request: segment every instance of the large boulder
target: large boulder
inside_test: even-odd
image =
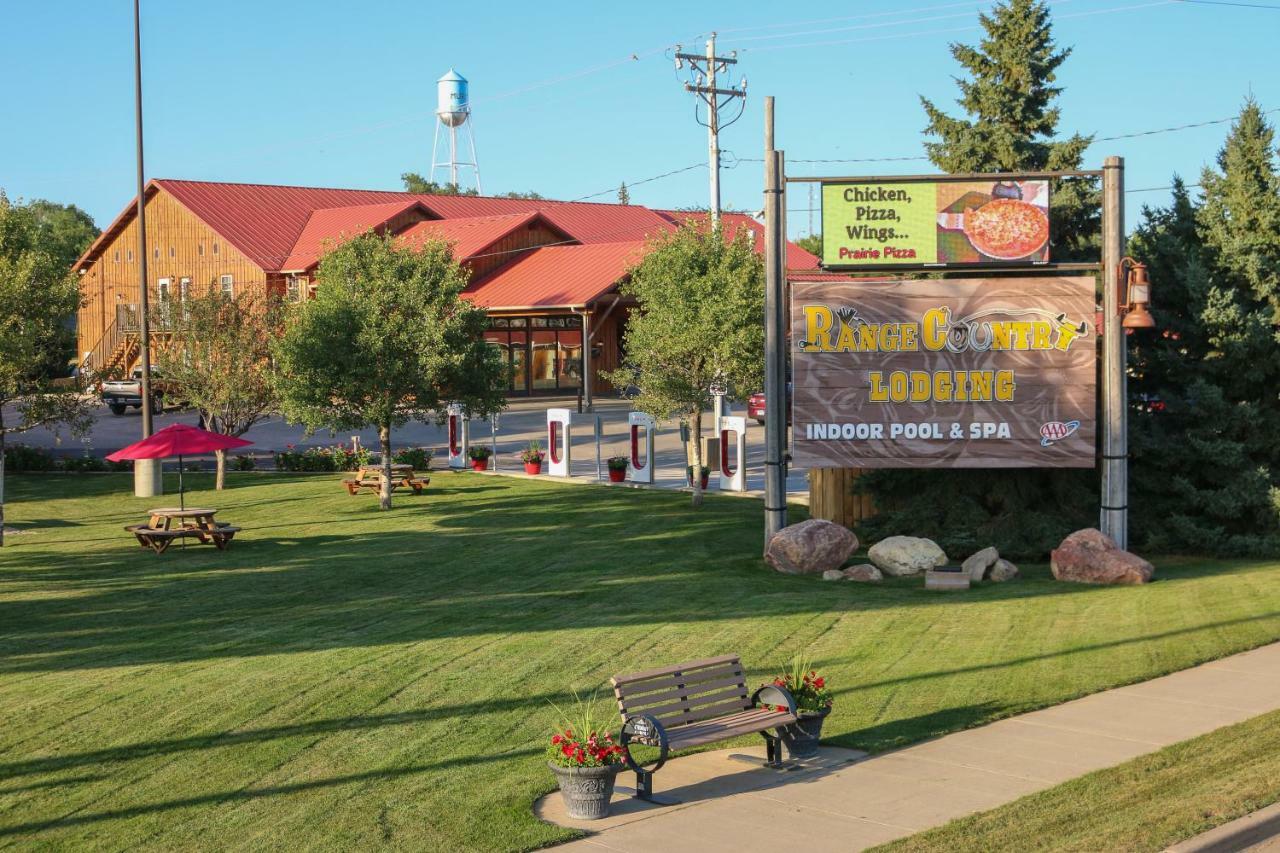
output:
[[[962,571],[968,574],[971,581],[981,581],[986,573],[996,562],[1000,557],[998,550],[994,547],[987,547],[974,554],[962,562]]]
[[[778,571],[790,574],[820,574],[826,571],[838,569],[858,547],[858,539],[849,529],[829,521],[818,519],[810,519],[781,529],[770,539],[765,554],[766,561]]]
[[[947,563],[947,555],[934,541],[924,538],[901,536],[891,536],[877,543],[868,550],[869,560],[886,575],[893,576],[914,575]]]
[[[1019,576],[1019,571],[1016,565],[1002,558],[996,560],[987,573],[987,579],[996,582],[1002,582],[1012,580]]]
[[[844,569],[842,574],[847,580],[859,582],[880,582],[883,578],[881,571],[872,564],[867,563],[857,565]]]
[[[1120,548],[1112,539],[1096,529],[1088,528],[1071,533],[1051,554],[1051,568],[1053,576],[1058,580],[1094,584],[1141,584],[1149,582],[1154,574],[1154,567],[1148,561]]]

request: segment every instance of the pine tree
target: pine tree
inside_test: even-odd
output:
[[[621,205],[630,205],[630,194],[625,182],[622,182],[617,193],[618,203]]]
[[[956,43],[951,46],[952,55],[968,73],[968,79],[956,78],[962,96],[956,101],[970,117],[958,118],[948,115],[927,98],[920,98],[929,121],[925,133],[937,139],[924,144],[931,161],[947,173],[1078,169],[1092,138],[1076,134],[1064,139],[1055,139],[1061,110],[1054,104],[1062,89],[1054,85],[1057,70],[1070,55],[1070,48],[1058,50],[1053,40],[1048,5],[1036,0],[1011,0],[978,17],[986,35],[977,47]],[[1097,240],[1098,210],[1095,181],[1074,179],[1054,182],[1051,195],[1055,258],[1072,259]]]
[[[1247,103],[1218,158],[1219,171],[1207,170],[1202,178],[1205,200],[1198,208],[1176,178],[1172,205],[1159,211],[1145,210],[1129,251],[1148,264],[1155,289],[1159,331],[1153,336],[1135,336],[1130,342],[1130,403],[1134,537],[1149,549],[1163,551],[1211,551],[1218,554],[1280,553],[1280,490],[1276,490],[1280,441],[1271,425],[1277,423],[1276,381],[1280,374],[1280,343],[1276,336],[1277,286],[1280,280],[1280,191],[1274,166],[1273,132],[1252,100]]]
[[[1055,102],[1062,89],[1054,85],[1056,73],[1071,51],[1055,47],[1047,4],[1033,0],[1010,0],[979,16],[985,35],[977,47],[954,43],[950,51],[969,76],[957,81],[966,118],[950,117],[927,98],[921,98],[928,119],[926,148],[932,162],[947,173],[1078,169],[1091,138],[1078,135],[1056,140],[1060,112]],[[860,485],[873,493],[881,512],[863,531],[872,537],[897,533],[930,536],[957,558],[994,543],[1008,557],[1042,557],[1073,529],[1097,524],[1097,480],[1092,470],[1028,469],[1012,471],[958,470],[876,471],[860,479]],[[1054,182],[1051,197],[1055,260],[1083,256],[1097,240],[1099,208],[1095,181],[1074,179]]]

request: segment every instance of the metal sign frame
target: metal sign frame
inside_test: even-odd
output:
[[[870,182],[876,180],[903,182],[1021,178],[1101,178],[1103,194],[1101,217],[1102,254],[1100,263],[1022,265],[1023,271],[1057,275],[1067,270],[1099,270],[1103,271],[1101,419],[1100,459],[1101,463],[1100,528],[1123,549],[1128,547],[1128,463],[1125,334],[1121,325],[1122,313],[1120,261],[1123,256],[1124,237],[1123,206],[1124,160],[1113,155],[1104,159],[1103,169],[952,175],[868,176],[786,176],[784,152],[774,146],[774,97],[765,97],[764,188],[766,294],[765,319],[765,401],[784,399],[786,377],[787,290],[790,272],[813,274],[815,270],[788,270],[786,266],[786,186],[791,183]],[[772,536],[786,525],[787,407],[766,404],[765,505],[765,548]],[[944,273],[958,268],[916,265],[910,271]],[[999,266],[995,268],[1007,272],[1019,267]],[[973,264],[962,269],[975,270]]]

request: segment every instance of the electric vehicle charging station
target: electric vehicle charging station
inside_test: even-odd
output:
[[[461,470],[466,468],[469,464],[470,423],[462,408],[459,404],[450,404],[448,408],[447,422],[448,436],[448,465],[450,469]]]
[[[572,415],[569,409],[563,408],[547,409],[547,448],[548,474],[552,476],[568,477],[571,471],[571,431]]]
[[[630,436],[630,448],[631,480],[636,483],[654,484],[654,443],[655,421],[648,413],[634,411],[629,413],[628,420]]]
[[[746,491],[746,418],[739,416],[723,416],[718,419],[717,426],[719,438],[719,489],[726,491]]]

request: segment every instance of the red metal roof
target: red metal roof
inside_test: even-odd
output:
[[[340,208],[365,208],[420,203],[431,215],[444,219],[503,217],[536,212],[569,237],[585,244],[641,241],[670,229],[685,219],[705,219],[704,214],[605,203],[420,194],[391,191],[303,187],[155,179],[148,186],[148,195],[162,188],[265,271],[295,269],[293,252],[308,253],[320,230],[320,219],[312,234],[307,225],[318,211]],[[78,267],[93,259],[114,233],[125,226],[135,214],[132,202],[77,263]],[[730,234],[743,226],[755,232],[757,251],[763,251],[763,227],[746,214],[728,213],[722,215]],[[789,242],[787,250],[787,267],[797,269],[817,267],[817,258]],[[369,216],[352,214],[351,231]],[[333,213],[333,221],[342,225],[344,214]]]
[[[553,246],[541,247],[522,254],[517,259],[470,284],[463,293],[475,305],[488,309],[562,308],[584,306],[610,291],[626,274],[628,269],[643,257],[645,246],[643,240],[613,243],[598,243],[575,246]]]
[[[280,269],[288,271],[303,271],[316,264],[327,244],[359,235],[371,229],[377,229],[396,217],[416,207],[421,207],[419,202],[410,199],[384,203],[320,209],[313,212],[291,250],[289,257],[280,264]]]
[[[415,247],[430,239],[438,239],[452,244],[455,259],[462,260],[475,256],[505,236],[542,218],[540,213],[531,211],[517,214],[432,220],[415,223],[397,235],[404,245]],[[571,242],[567,234],[564,239]]]

